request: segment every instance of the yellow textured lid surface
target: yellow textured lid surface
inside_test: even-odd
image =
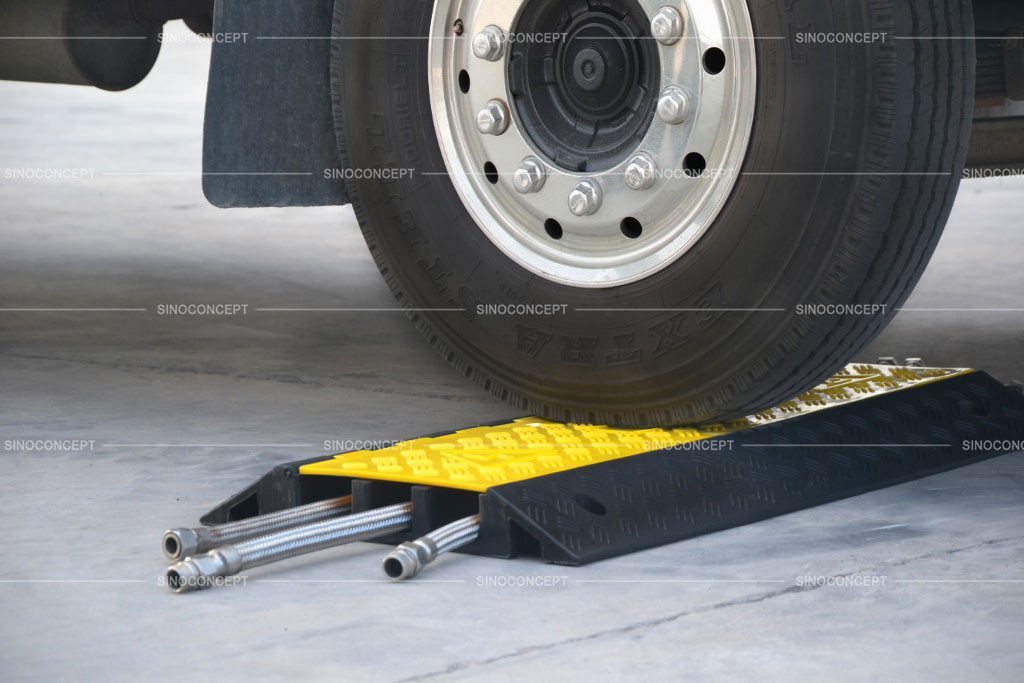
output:
[[[521,418],[505,424],[461,430],[445,436],[415,439],[374,451],[358,451],[337,455],[325,461],[301,466],[300,474],[339,476],[427,485],[483,492],[492,487],[638,454],[670,448],[684,449],[694,442],[864,399],[871,396],[968,373],[967,369],[912,368],[858,364],[848,366],[822,385],[769,411],[726,423],[690,428],[628,430],[599,426],[557,423],[535,418]]]

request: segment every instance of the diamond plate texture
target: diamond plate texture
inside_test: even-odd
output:
[[[490,488],[667,448],[678,447],[760,425],[775,423],[857,402],[936,381],[944,381],[971,371],[957,369],[915,368],[857,364],[849,366],[822,385],[771,410],[727,423],[691,428],[627,430],[598,426],[556,423],[536,418],[523,418],[506,423],[461,430],[453,433],[410,440],[380,450],[348,452],[301,468],[302,475],[340,476],[427,485],[481,492]]]

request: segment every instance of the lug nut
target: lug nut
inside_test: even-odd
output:
[[[513,184],[517,192],[521,194],[528,194],[540,191],[544,186],[546,179],[546,174],[543,166],[540,161],[533,157],[529,157],[523,161],[521,166],[515,172],[513,178]]]
[[[581,217],[593,215],[600,209],[603,199],[603,193],[601,187],[597,181],[592,179],[583,179],[577,183],[569,196],[569,208],[574,215]]]
[[[497,135],[501,135],[508,129],[510,120],[510,113],[508,107],[505,102],[499,99],[493,99],[477,114],[477,123],[478,129],[482,134]]]
[[[685,92],[682,88],[673,85],[666,88],[662,91],[657,108],[658,115],[665,122],[669,124],[679,124],[686,120],[689,113],[689,101]]]
[[[665,6],[658,10],[652,19],[651,24],[651,32],[653,37],[659,42],[664,45],[671,45],[677,43],[682,36],[684,25],[683,17],[678,10],[673,7]]]
[[[506,38],[504,33],[500,27],[494,25],[490,25],[474,36],[472,46],[474,55],[479,58],[489,61],[498,61],[503,57],[505,50]]]
[[[630,189],[639,191],[649,189],[655,182],[655,177],[657,170],[656,164],[651,156],[645,153],[638,153],[628,161],[625,171],[625,180],[626,184]]]

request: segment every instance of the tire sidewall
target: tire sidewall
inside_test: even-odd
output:
[[[796,317],[797,305],[816,302],[899,305],[900,301],[877,301],[859,291],[871,258],[885,238],[884,231],[858,235],[859,253],[850,253],[850,231],[882,222],[889,205],[885,187],[859,185],[856,174],[869,159],[877,172],[905,167],[908,130],[897,131],[877,149],[871,143],[880,102],[872,96],[880,73],[878,46],[801,49],[791,40],[757,40],[758,90],[754,125],[743,172],[719,216],[698,243],[670,267],[642,281],[609,289],[577,289],[542,279],[515,264],[490,241],[466,211],[447,173],[430,113],[427,40],[393,41],[384,37],[429,35],[431,2],[384,0],[372,3],[345,2],[336,27],[346,35],[381,36],[382,41],[336,41],[335,93],[360,93],[336,100],[343,160],[350,167],[410,169],[411,177],[395,180],[350,180],[348,189],[373,254],[394,289],[411,308],[462,310],[416,314],[422,330],[449,358],[498,394],[547,397],[552,402],[647,404],[657,412],[668,394],[685,400],[672,417],[697,419],[747,410],[751,397],[740,398],[747,386],[764,381],[779,368],[780,355],[811,352],[836,330],[836,320]],[[863,32],[899,28],[898,11],[889,16],[889,27],[847,0],[812,3],[749,3],[756,36],[789,36],[804,26],[819,31]],[[563,311],[551,316],[480,315],[479,305],[548,304]],[[847,360],[839,358],[791,381],[807,383],[823,377]],[[914,106],[911,88],[890,95],[889,110]],[[654,312],[586,311],[593,308],[660,309]],[[850,322],[851,335],[859,323],[881,329],[885,320]]]

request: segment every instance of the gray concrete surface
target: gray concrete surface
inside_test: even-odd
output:
[[[352,438],[388,440],[515,415],[452,373],[399,314],[271,313],[203,320],[158,317],[156,305],[177,302],[240,302],[256,307],[390,307],[393,303],[368,257],[349,209],[220,212],[204,204],[198,177],[206,48],[171,44],[147,83],[123,95],[42,85],[0,83],[0,168],[94,167],[93,181],[58,182],[0,181],[0,308],[147,308],[147,312],[0,311],[0,447],[7,439],[95,439],[85,453],[0,451],[0,678],[7,680],[226,680],[591,679],[649,678],[799,680],[1018,680],[1024,665],[1024,465],[1018,455],[727,532],[572,571],[531,562],[446,557],[422,581],[398,586],[378,582],[382,547],[358,545],[252,571],[245,586],[175,597],[158,583],[165,565],[157,544],[163,528],[188,522],[277,463],[324,453],[322,441]],[[931,363],[983,367],[1002,379],[1024,379],[1024,313],[1022,269],[1024,182],[967,182],[934,263],[909,305],[913,309],[1002,309],[985,312],[908,310],[863,356],[922,355]],[[804,577],[855,577],[860,586],[808,584]]]

